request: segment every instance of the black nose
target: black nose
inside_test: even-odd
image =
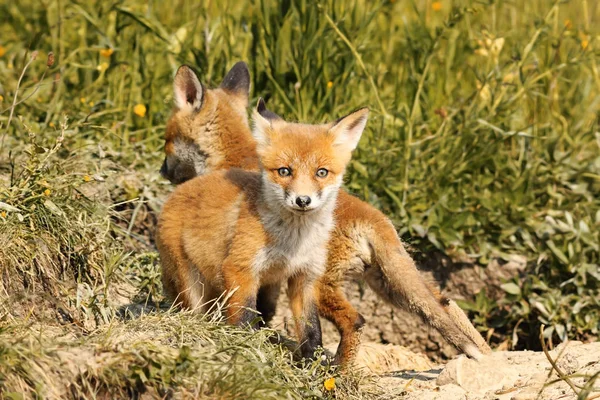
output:
[[[308,196],[298,196],[296,199],[296,204],[300,207],[307,207],[311,202],[311,198]]]

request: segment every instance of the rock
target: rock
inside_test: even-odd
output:
[[[450,384],[458,385],[467,391],[470,395],[487,396],[496,395],[498,399],[519,399],[523,400],[536,398],[549,399],[562,395],[565,399],[578,397],[563,380],[546,387],[547,383],[558,378],[557,371],[553,371],[550,363],[543,352],[522,351],[518,352],[501,351],[493,353],[478,361],[472,360],[462,356],[449,362],[436,381],[439,386]],[[564,343],[549,353],[563,374],[571,375],[580,370],[582,365],[589,367],[595,365],[595,371],[600,370],[600,343],[583,344],[579,342]],[[582,378],[570,378],[580,385],[584,383]]]
[[[444,366],[435,367],[423,372],[415,372],[416,367],[426,367],[426,364],[411,364],[411,360],[418,360],[418,355],[405,353],[405,362],[397,361],[387,364],[375,358],[378,368],[370,369],[381,377],[377,380],[377,387],[384,389],[389,398],[420,399],[517,400],[550,399],[573,400],[577,399],[577,395],[565,381],[560,379],[543,352],[523,351],[497,351],[477,361],[460,356],[450,361]],[[586,384],[588,378],[600,371],[600,343],[583,343],[574,341],[562,344],[548,353],[564,374],[571,375],[570,380],[580,387]],[[367,360],[358,360],[357,363],[369,363],[371,348],[368,344],[359,354],[359,358],[366,356]],[[386,367],[403,367],[398,371],[385,371]],[[394,349],[399,354],[407,349]],[[385,347],[379,350],[387,351]]]
[[[501,353],[495,353],[482,359],[479,362],[468,358],[462,355],[448,363],[443,371],[437,379],[437,385],[455,384],[461,387],[470,393],[477,394],[484,394],[489,391],[501,390],[506,385],[518,377],[508,371],[498,368],[498,362],[503,358]]]

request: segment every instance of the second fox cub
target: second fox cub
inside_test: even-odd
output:
[[[335,212],[335,225],[328,244],[328,257],[325,274],[317,281],[316,294],[319,314],[334,323],[342,336],[336,355],[336,362],[343,364],[351,362],[356,352],[364,319],[348,301],[343,290],[344,282],[353,277],[361,277],[382,298],[393,305],[407,309],[417,314],[427,323],[438,330],[446,340],[471,357],[477,358],[491,351],[488,345],[455,302],[441,295],[436,286],[424,280],[399,238],[392,223],[378,210],[341,190],[338,196]],[[177,105],[167,125],[165,151],[167,155],[161,173],[174,183],[212,171],[237,167],[255,170],[259,168],[256,144],[251,136],[246,117],[250,81],[247,66],[240,61],[230,70],[219,89],[203,90],[201,99],[192,100],[202,105],[190,113],[186,109],[189,105]],[[279,284],[261,287],[258,299],[258,308],[266,322],[272,318],[279,292]],[[202,86],[190,67],[182,66],[176,75],[175,90],[182,85]],[[177,174],[177,169],[186,171],[186,177]],[[180,165],[174,171],[170,165]]]
[[[165,203],[158,223],[157,242],[163,269],[163,281],[167,294],[187,308],[199,308],[227,292],[227,317],[231,323],[244,324],[256,319],[252,309],[256,309],[259,289],[278,285],[286,279],[302,356],[309,357],[321,343],[320,325],[314,300],[314,284],[324,271],[330,232],[334,226],[333,215],[338,192],[346,166],[366,124],[368,109],[361,109],[331,124],[313,125],[290,123],[273,117],[260,100],[254,114],[256,147],[261,166],[260,173],[234,169],[198,177],[179,186]],[[177,105],[192,115],[200,110],[204,89],[193,81],[176,92]]]

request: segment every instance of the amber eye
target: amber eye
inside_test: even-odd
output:
[[[277,170],[280,176],[282,177],[286,177],[291,175],[291,171],[289,168],[283,167]]]
[[[324,168],[321,168],[317,170],[316,175],[321,178],[323,178],[327,176],[329,172],[328,170]]]

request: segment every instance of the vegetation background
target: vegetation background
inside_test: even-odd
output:
[[[164,125],[172,106],[172,77],[179,64],[194,65],[206,85],[216,85],[236,60],[249,62],[252,78],[252,101],[266,96],[271,109],[289,119],[320,122],[368,104],[373,113],[348,175],[346,187],[392,217],[404,239],[424,258],[438,253],[457,261],[485,266],[492,260],[509,261],[516,255],[526,258],[526,269],[502,284],[503,294],[491,297],[484,289],[463,305],[493,344],[514,348],[535,348],[540,325],[545,324],[544,336],[556,342],[569,338],[595,340],[600,327],[600,35],[600,4],[595,1],[413,0],[285,1],[23,0],[0,3],[0,340],[0,396],[7,398],[123,396],[183,394],[212,397],[376,397],[384,393],[377,388],[365,389],[363,375],[340,376],[317,365],[293,366],[288,353],[267,343],[268,331],[249,333],[225,326],[217,320],[166,311],[139,313],[140,308],[161,302],[160,273],[152,236],[157,213],[171,186],[156,173],[161,163]]]

